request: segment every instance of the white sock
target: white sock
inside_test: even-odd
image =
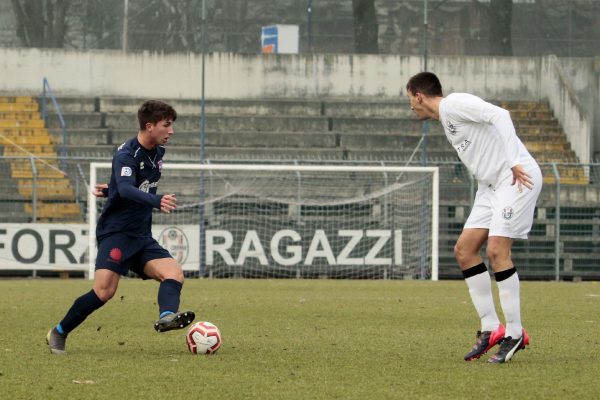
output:
[[[513,339],[522,337],[522,329],[520,310],[520,284],[518,276],[515,269],[515,272],[507,278],[497,282],[499,293],[500,302],[506,321],[506,331],[505,336],[511,336]]]
[[[491,279],[489,273],[487,271],[465,278],[473,304],[481,320],[481,331],[493,331],[497,329],[500,323],[499,319],[496,312],[494,304],[491,286]]]

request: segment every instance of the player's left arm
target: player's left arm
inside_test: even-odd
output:
[[[513,175],[512,185],[517,184],[518,191],[522,192],[524,186],[531,190],[533,186],[533,182],[531,177],[519,162],[519,141],[509,112],[503,108],[484,102],[482,109],[482,119],[488,123],[492,124],[499,135],[504,148],[505,157],[508,161]]]

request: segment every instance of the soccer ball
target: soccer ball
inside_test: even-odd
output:
[[[222,343],[221,334],[217,326],[209,322],[202,321],[194,324],[190,327],[186,335],[187,347],[192,354],[214,354],[220,347]]]

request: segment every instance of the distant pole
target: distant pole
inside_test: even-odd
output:
[[[423,70],[427,72],[428,66],[428,48],[427,44],[428,34],[428,5],[427,0],[424,0],[424,11],[423,34]],[[429,269],[428,256],[428,250],[423,241],[419,241],[420,257],[420,273],[421,279],[425,279],[426,276]],[[429,121],[425,119],[422,123],[422,156],[421,163],[423,166],[427,166],[427,138],[429,131]],[[420,230],[422,235],[424,235],[426,231],[426,221],[427,211],[424,203],[421,207]]]
[[[122,43],[122,51],[127,53],[128,49],[128,4],[129,0],[124,0],[124,5],[123,22]]]
[[[312,0],[308,0],[307,13],[307,25],[308,45],[309,51],[313,52],[312,51]]]
[[[205,11],[205,0],[202,0],[202,9],[201,40],[201,119],[200,142],[200,162],[205,163],[205,140],[206,136],[205,127],[206,123],[205,108],[205,44],[206,46],[205,38],[206,34],[205,29],[206,22]],[[199,216],[199,276],[201,277],[205,275],[205,209],[204,203],[205,199],[205,182],[204,169],[200,173],[200,193]]]
[[[424,71],[427,71],[428,65],[428,1],[424,0],[424,19],[423,26],[424,24],[423,35],[423,51],[424,67]]]
[[[205,35],[206,37],[205,28],[206,23],[205,12],[205,0],[202,0],[202,7],[201,42],[201,139],[200,158],[201,162],[205,162],[205,95]]]
[[[428,1],[424,0],[423,40],[423,70],[426,71],[428,70],[428,47],[427,43],[428,35]],[[429,131],[429,124],[426,119],[422,124],[422,137],[423,141],[422,148],[422,165],[425,166],[427,165],[427,135]]]

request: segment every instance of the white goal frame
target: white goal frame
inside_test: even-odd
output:
[[[305,172],[379,172],[383,173],[424,172],[432,174],[432,186],[431,245],[431,280],[437,281],[439,276],[438,258],[439,224],[439,167],[380,166],[318,165],[262,164],[209,164],[191,163],[185,164],[169,163],[162,167],[166,169],[171,169],[207,171],[213,170],[236,171],[234,170],[246,171],[250,170],[257,171],[282,171]],[[95,232],[98,215],[96,207],[96,198],[92,193],[97,182],[97,169],[102,168],[110,169],[113,164],[106,162],[91,162],[90,167],[90,176],[88,196],[88,214],[89,264],[88,279],[94,279],[95,261],[97,249]]]

